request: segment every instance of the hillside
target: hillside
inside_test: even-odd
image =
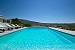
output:
[[[47,23],[43,23],[32,21],[21,19],[18,20],[21,21],[21,22],[26,24],[30,24],[34,26],[45,25]]]
[[[63,29],[70,30],[75,30],[75,23],[43,23],[32,21],[21,19],[16,18],[14,19],[10,19],[13,21],[10,23],[15,24],[17,24],[21,26],[27,26],[25,27],[32,26],[37,26],[50,27],[54,27]],[[9,22],[8,21],[8,23],[9,23]]]
[[[33,26],[39,26],[50,27],[54,27],[63,29],[70,30],[75,30],[75,23],[43,23],[32,21],[20,19],[18,20],[21,21],[23,23],[27,24],[31,24]]]

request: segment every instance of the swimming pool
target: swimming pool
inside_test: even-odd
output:
[[[0,37],[0,50],[75,50],[75,37],[70,35],[68,35],[62,32],[48,28],[38,27],[29,27],[31,28],[27,28],[17,31],[18,32],[14,32],[10,34],[6,35],[2,37]]]

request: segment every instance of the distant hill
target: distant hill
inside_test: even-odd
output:
[[[22,19],[19,19],[19,21],[22,21],[20,22],[28,24],[36,25],[43,24],[38,22],[26,20]]]
[[[21,19],[18,20],[21,21],[23,23],[27,24],[31,24],[33,26],[39,26],[50,27],[54,27],[63,29],[70,30],[75,30],[75,23],[43,23],[32,21]]]
[[[40,22],[31,21],[22,19],[18,19],[22,22],[25,23],[32,23],[30,24],[34,23],[38,23]]]
[[[29,24],[34,24],[32,25],[36,24],[37,25],[41,24],[44,25],[42,24],[49,25],[51,24],[56,25],[67,24],[75,25],[75,23],[43,23],[32,21],[21,19],[19,19],[21,22]]]
[[[43,23],[32,21],[21,19],[16,18],[14,19],[10,19],[13,21],[11,23],[14,24],[18,24],[18,25],[27,27],[32,26],[37,26],[50,27],[54,27],[63,29],[70,30],[75,30],[75,23]],[[6,22],[10,23],[11,22],[9,20]]]

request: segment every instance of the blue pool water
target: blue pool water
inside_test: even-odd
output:
[[[31,28],[26,28],[16,32],[14,32],[10,34],[6,35],[2,37],[0,37],[0,50],[75,50],[75,37],[70,35],[65,34],[65,33],[54,30],[49,28],[35,27],[29,27]]]

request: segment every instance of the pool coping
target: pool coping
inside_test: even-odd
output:
[[[15,29],[7,31],[0,33],[0,37],[11,33],[21,30],[25,28],[28,28],[26,27],[22,27],[24,28]]]
[[[69,34],[70,35],[75,36],[75,31],[67,30],[58,28],[50,27],[49,28],[60,31],[66,33],[64,34]],[[9,33],[15,32],[21,30],[25,28],[28,28],[26,27],[18,29],[14,29],[10,31],[6,31],[2,33],[0,33],[0,37],[6,35],[7,34],[11,34]]]
[[[75,36],[75,31],[67,30],[59,28],[51,27],[49,27],[49,28],[60,31],[70,35]]]

